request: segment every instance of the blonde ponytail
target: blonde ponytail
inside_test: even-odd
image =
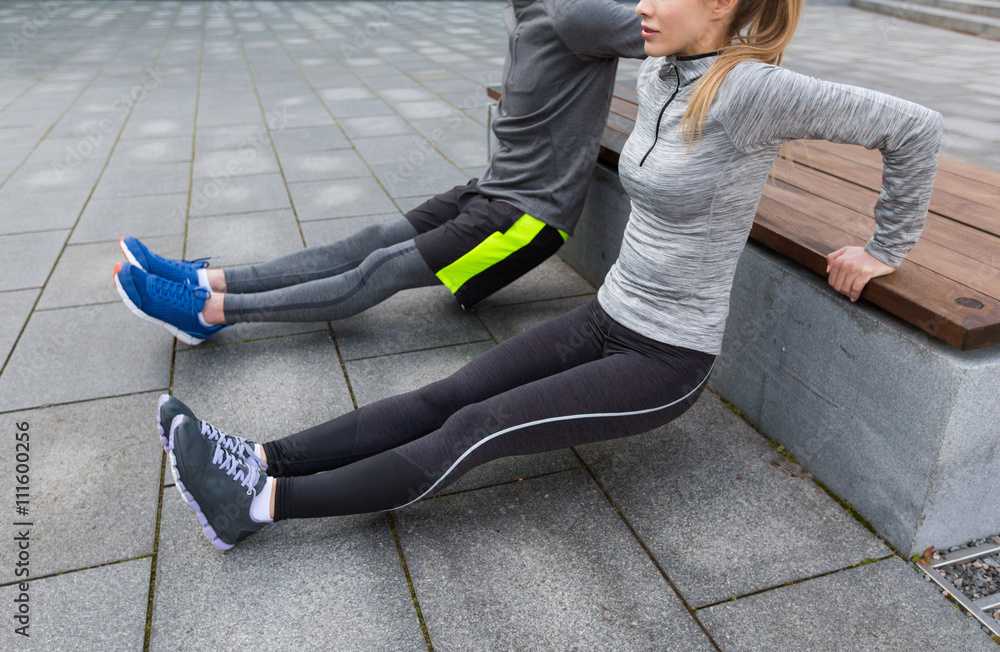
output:
[[[689,147],[700,138],[703,125],[715,95],[728,73],[738,64],[747,61],[754,61],[780,65],[786,47],[793,37],[801,12],[803,0],[739,0],[730,26],[729,45],[720,49],[720,55],[705,74],[698,80],[691,100],[681,122],[682,135],[687,139]]]

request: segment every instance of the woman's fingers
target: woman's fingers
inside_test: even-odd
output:
[[[830,253],[827,257],[828,260],[827,273],[829,273],[831,269],[831,264],[846,252],[847,247],[843,247],[834,252]]]
[[[845,247],[828,255],[828,281],[831,287],[855,301],[859,298],[864,288],[872,278],[885,275],[895,271],[892,267],[883,263],[869,254],[861,247]]]

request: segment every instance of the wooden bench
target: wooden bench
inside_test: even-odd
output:
[[[907,556],[931,546],[947,547],[1000,532],[1000,390],[1000,174],[941,156],[926,226],[921,238],[895,273],[871,281],[855,304],[826,284],[826,255],[845,245],[865,245],[875,228],[873,210],[881,184],[881,153],[822,141],[797,141],[791,145],[792,163],[779,158],[765,187],[750,236],[736,272],[723,348],[709,384],[772,440],[782,443],[820,481],[860,512],[887,540]],[[582,219],[559,255],[597,286],[616,259],[630,204],[617,176],[618,156],[633,127],[637,109],[635,89],[617,85]],[[500,93],[494,87],[488,94],[497,101]]]

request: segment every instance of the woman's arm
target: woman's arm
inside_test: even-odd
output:
[[[869,279],[893,272],[916,242],[923,228],[937,167],[937,158],[943,126],[941,114],[914,103],[863,88],[823,81],[774,66],[754,63],[739,65],[731,72],[720,89],[719,102],[711,109],[737,147],[748,153],[796,139],[820,139],[880,149],[884,165],[881,191],[874,210],[876,226],[873,236],[865,247],[846,247],[828,255],[830,285],[855,300]]]

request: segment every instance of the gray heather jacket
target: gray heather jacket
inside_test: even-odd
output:
[[[506,202],[556,228],[571,234],[578,220],[596,159],[610,104],[619,56],[645,58],[639,18],[630,7],[608,0],[513,0],[503,13],[509,37],[509,49],[504,68],[501,102],[492,129],[499,143],[488,168],[479,181],[480,193]]]
[[[636,125],[620,156],[619,173],[632,204],[618,260],[609,272],[599,293],[600,304],[615,320],[649,338],[714,354],[720,353],[735,268],[747,238],[770,169],[785,141],[802,138],[857,144],[882,151],[884,166],[881,193],[874,209],[876,229],[865,250],[879,260],[896,267],[917,240],[924,223],[936,171],[943,116],[919,105],[867,89],[827,82],[762,63],[742,63],[731,71],[719,89],[704,125],[701,141],[688,150],[679,133],[679,122],[689,102],[693,84],[717,57],[687,58],[672,56],[645,60],[638,76],[639,107]]]

